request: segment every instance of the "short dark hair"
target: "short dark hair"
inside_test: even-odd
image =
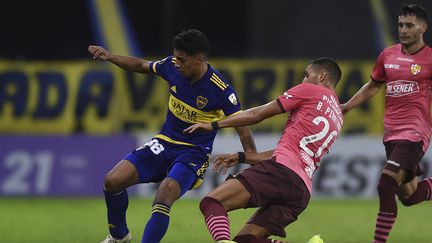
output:
[[[425,21],[427,24],[428,20],[428,14],[427,12],[422,6],[414,4],[405,4],[407,5],[403,5],[400,11],[399,16],[403,16],[412,15],[416,16],[417,19],[421,19]]]
[[[198,30],[194,29],[190,29],[181,32],[177,35],[174,38],[174,49],[181,51],[183,51],[187,54],[189,55],[193,55],[201,53],[207,56],[210,51],[211,47],[209,41],[204,33]]]
[[[327,57],[323,57],[312,60],[307,64],[310,65],[316,66],[323,69],[328,72],[330,79],[335,88],[338,83],[341,77],[342,72],[339,66],[335,60],[331,58]]]

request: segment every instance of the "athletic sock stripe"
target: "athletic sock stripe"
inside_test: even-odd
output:
[[[228,221],[215,221],[217,222],[212,222],[207,224],[209,229],[212,229],[223,226],[228,225]]]
[[[389,236],[381,235],[375,235],[374,239],[380,242],[386,242],[388,237]]]
[[[229,231],[228,225],[217,225],[213,227],[209,227],[209,229],[208,227],[209,231],[213,232],[222,231],[230,232]]]
[[[164,208],[169,210],[171,208],[169,206],[162,204],[156,203],[158,204],[155,204],[151,207],[157,207]]]
[[[223,229],[219,230],[210,231],[216,236],[214,237],[222,235],[230,237],[228,236],[230,236],[230,232],[226,229],[221,230]]]
[[[228,223],[228,221],[224,220],[218,220],[216,221],[212,221],[207,224],[209,227],[210,228],[212,228],[218,225],[227,225]]]
[[[170,216],[169,211],[168,213],[164,211],[157,210],[153,210],[152,213],[159,213],[164,214],[168,216]]]
[[[211,233],[213,236],[215,241],[224,240],[230,240],[231,237],[230,236],[229,232],[220,232],[216,233],[212,232]]]
[[[157,208],[153,208],[152,211],[153,212],[157,211],[160,212],[168,213],[169,215],[170,211],[171,210],[167,209],[169,210],[162,208],[155,207]]]
[[[393,225],[393,223],[386,223],[381,221],[377,221],[376,225],[377,227],[379,226],[383,228],[387,228],[385,229],[389,228],[390,228],[390,230]]]
[[[389,235],[389,234],[391,230],[391,228],[377,228],[375,231],[375,233],[381,234],[380,233],[385,235]]]
[[[378,213],[378,220],[388,222],[394,222],[396,221],[396,217],[394,216],[390,216],[384,215],[380,213]]]
[[[168,211],[169,213],[170,209],[170,208],[165,207],[157,205],[156,205],[152,207],[152,210],[156,210],[155,209],[159,210]]]
[[[216,222],[224,222],[228,223],[228,218],[225,216],[219,216],[215,217],[210,217],[205,220],[205,223],[209,225],[210,224],[214,224]]]
[[[204,220],[210,233],[215,241],[226,240],[230,240],[231,238],[230,234],[229,221],[227,216],[213,216],[213,215]]]
[[[160,213],[164,214],[168,216],[170,216],[170,207],[163,204],[154,204],[152,207],[152,213]]]

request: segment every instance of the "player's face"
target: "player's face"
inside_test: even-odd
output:
[[[422,34],[425,30],[425,23],[423,23],[423,21],[417,19],[415,15],[408,15],[404,16],[403,15],[399,16],[398,24],[399,38],[401,44],[405,46],[411,46],[416,43],[422,38]]]
[[[319,82],[318,77],[319,73],[311,66],[313,65],[308,65],[305,70],[304,73],[304,77],[302,82],[305,83],[309,83],[318,84]]]
[[[202,54],[193,55],[189,55],[184,52],[185,51],[174,50],[174,56],[176,59],[175,66],[180,73],[187,78],[192,78],[196,76],[196,74],[200,72],[200,69],[202,65],[202,62],[205,61]]]

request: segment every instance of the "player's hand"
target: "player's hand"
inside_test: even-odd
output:
[[[99,59],[105,61],[106,61],[110,58],[111,54],[111,53],[104,48],[100,46],[93,45],[89,45],[88,49],[89,53],[93,55],[93,59]]]
[[[228,169],[229,168],[237,164],[238,164],[239,160],[238,153],[232,153],[230,154],[222,154],[216,157],[216,158],[213,163],[213,170],[217,172],[219,172],[223,167],[223,174],[225,175]]]
[[[213,126],[212,128],[211,123],[203,123],[199,122],[199,123],[194,124],[185,129],[184,129],[183,133],[188,134],[195,133],[193,132],[200,131],[205,131],[209,132],[213,131]]]

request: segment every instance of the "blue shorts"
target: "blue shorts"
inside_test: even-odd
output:
[[[209,165],[211,151],[206,151],[200,147],[174,144],[154,137],[151,141],[133,151],[133,152],[122,158],[131,162],[135,167],[139,175],[139,183],[159,182],[168,177],[176,180],[181,185],[181,196],[190,189],[199,187],[201,183],[204,174]]]

